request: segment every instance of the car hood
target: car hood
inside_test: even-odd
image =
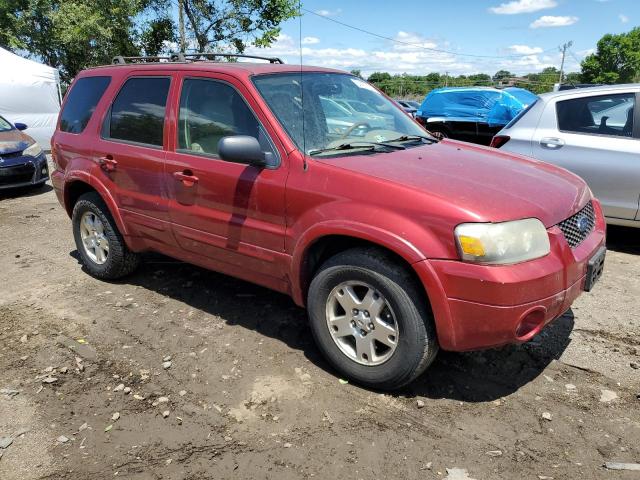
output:
[[[451,140],[445,140],[439,143],[386,153],[320,159],[322,162],[408,187],[456,207],[468,217],[460,221],[496,222],[527,218],[539,218],[547,228],[569,217],[586,203],[591,194],[585,182],[577,176],[561,168],[535,160],[489,148]]]
[[[20,152],[24,150],[34,142],[29,136],[16,129],[8,131],[0,132],[0,155]]]

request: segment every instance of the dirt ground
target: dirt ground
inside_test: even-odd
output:
[[[483,352],[459,354],[441,353],[432,367],[414,385],[392,395],[344,384],[322,359],[311,338],[304,312],[281,294],[163,257],[148,254],[140,271],[122,282],[109,283],[90,278],[80,267],[68,220],[49,186],[42,191],[6,195],[0,199],[0,448],[0,479],[278,479],[520,479],[639,479],[640,472],[608,470],[604,462],[640,462],[640,230],[611,229],[605,274],[592,293],[581,296],[572,309],[528,344]]]

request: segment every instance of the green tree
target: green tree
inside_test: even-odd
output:
[[[0,46],[16,51],[24,51],[59,69],[63,82],[67,83],[83,68],[100,64],[110,63],[113,56],[124,55],[157,54],[165,42],[173,39],[173,22],[166,15],[170,0],[2,0],[0,4]]]
[[[579,72],[571,72],[567,74],[566,73],[564,80],[565,83],[571,84],[573,85],[581,83],[582,79],[582,74]]]
[[[498,81],[514,77],[515,75],[510,72],[506,70],[500,70],[494,74],[493,77],[493,81]]]
[[[64,84],[68,83],[82,68],[109,63],[114,56],[156,55],[169,50],[169,45],[177,39],[176,25],[171,17],[172,0],[0,0],[0,46],[15,51],[23,51],[59,69]],[[187,18],[187,29],[196,41],[199,52],[209,51],[216,47],[242,53],[249,42],[260,47],[269,46],[280,32],[279,23],[297,14],[294,0],[184,0],[184,11]]]
[[[392,79],[391,75],[389,73],[385,72],[374,72],[368,77],[367,81],[371,83],[378,83],[388,81]]]
[[[636,27],[629,32],[616,35],[608,34],[604,36],[598,41],[596,52],[586,57],[581,64],[582,70],[582,81],[586,83],[603,83],[607,84],[636,82],[640,80],[640,27]]]
[[[260,47],[267,47],[275,41],[280,32],[279,24],[298,15],[296,0],[183,0],[184,13],[187,20],[187,31],[192,33],[197,45],[198,52],[205,52],[229,46],[241,54],[246,48],[248,40],[252,39],[253,45]]]
[[[491,78],[488,74],[474,74],[467,77],[470,82],[475,85],[487,85],[491,84],[492,79]]]
[[[361,70],[359,69],[353,69],[349,72],[353,75],[360,78],[364,78],[362,76]]]

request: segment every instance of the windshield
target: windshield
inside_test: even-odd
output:
[[[0,132],[8,131],[13,130],[13,126],[6,120],[2,117],[0,115]]]
[[[253,80],[259,92],[298,148],[308,154],[339,156],[348,154],[346,149],[338,147],[348,144],[363,144],[362,150],[379,152],[379,150],[366,149],[366,145],[377,144],[397,140],[419,142],[415,137],[428,137],[427,133],[399,108],[364,80],[351,75],[337,73],[297,72],[295,73],[257,75]]]

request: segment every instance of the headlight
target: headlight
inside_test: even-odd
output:
[[[462,260],[479,263],[498,264],[506,264],[522,262],[545,256],[550,252],[550,246],[548,232],[540,220],[533,218],[500,223],[469,223],[458,225],[455,229],[455,237]]]
[[[37,142],[35,142],[32,144],[23,151],[23,155],[28,156],[36,157],[40,155],[42,153],[42,149],[41,148]]]

